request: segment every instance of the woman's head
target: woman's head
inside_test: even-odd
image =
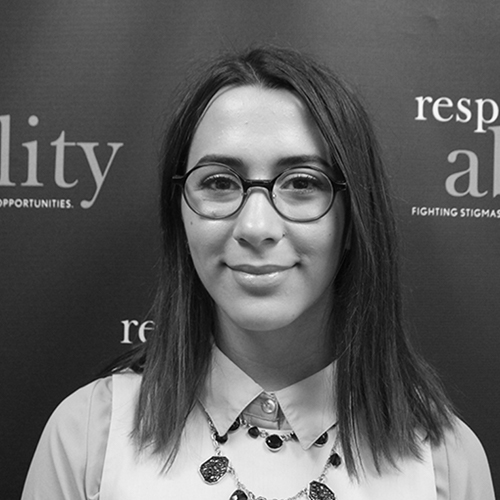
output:
[[[168,260],[167,270],[178,272],[181,267],[185,285],[188,281],[195,287],[198,302],[201,298],[207,307],[210,301],[197,277],[188,251],[180,200],[180,190],[176,190],[172,181],[174,175],[183,174],[194,165],[189,165],[189,158],[195,134],[208,109],[231,89],[250,87],[292,95],[304,109],[314,134],[318,136],[332,180],[346,179],[348,195],[342,196],[345,212],[346,226],[350,226],[350,234],[345,244],[350,248],[337,279],[339,297],[333,300],[345,312],[347,303],[353,306],[357,299],[367,300],[360,288],[372,295],[378,280],[377,271],[385,263],[391,267],[392,247],[392,222],[389,203],[385,191],[385,180],[378,156],[376,144],[366,112],[350,89],[326,68],[300,54],[290,50],[271,48],[258,48],[216,60],[186,91],[166,136],[163,163],[162,208],[162,224],[164,232],[164,245]],[[338,259],[336,248],[332,253],[332,262]],[[345,239],[345,235],[336,234],[337,241]]]
[[[338,427],[346,465],[350,473],[356,474],[356,448],[361,439],[368,441],[377,465],[384,459],[394,462],[397,453],[418,455],[417,428],[427,432],[433,442],[439,442],[450,416],[448,402],[431,370],[412,349],[403,327],[394,222],[386,179],[369,119],[354,93],[328,69],[294,51],[267,47],[254,49],[215,60],[186,90],[166,134],[162,164],[161,216],[163,235],[163,261],[155,308],[156,329],[145,345],[145,368],[136,422],[136,437],[141,446],[153,445],[156,451],[173,450],[168,461],[174,460],[186,420],[196,401],[196,395],[207,374],[216,322],[214,303],[196,272],[189,249],[185,226],[190,224],[187,208],[175,186],[174,176],[183,175],[197,164],[194,144],[195,134],[211,102],[223,102],[213,97],[249,92],[285,96],[301,110],[303,120],[311,125],[303,136],[312,139],[319,155],[325,157],[330,179],[345,180],[347,188],[333,204],[332,212],[323,217],[335,234],[343,233],[345,250],[338,269],[334,269],[339,259],[338,237],[329,247],[333,265],[325,273],[330,278],[337,272],[329,298],[333,321],[328,331],[337,357],[335,392],[339,422]],[[246,204],[259,200],[267,211],[271,208],[263,187],[254,190],[237,216],[243,216]],[[269,173],[253,172],[251,178],[273,178]],[[293,217],[298,213],[281,205],[282,212]],[[297,229],[310,223],[295,222]],[[335,213],[342,223],[335,224]]]
[[[187,164],[187,175],[183,180],[186,196],[182,203],[182,216],[192,259],[198,275],[215,303],[218,322],[216,336],[219,346],[230,351],[237,331],[267,332],[282,330],[288,350],[294,337],[298,355],[317,359],[318,364],[325,361],[326,326],[332,303],[332,286],[342,251],[345,216],[343,192],[337,192],[339,185],[328,159],[328,150],[308,111],[298,97],[287,90],[246,85],[225,88],[212,99],[197,127],[190,148]],[[307,353],[307,346],[315,350]]]

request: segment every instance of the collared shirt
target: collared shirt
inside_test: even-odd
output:
[[[137,458],[130,437],[134,410],[141,379],[139,375],[127,373],[96,381],[73,394],[60,405],[47,424],[34,457],[21,500],[181,500],[185,498],[228,499],[236,486],[234,478],[226,477],[215,485],[205,485],[198,474],[200,463],[215,454],[205,413],[199,405],[187,421],[185,440],[173,468],[165,475],[158,460],[152,457]],[[241,412],[253,423],[270,422],[269,429],[281,426],[283,433],[289,428],[297,434],[300,442],[286,442],[282,451],[274,454],[265,449],[260,439],[251,440],[242,429],[232,434],[227,443],[221,446],[235,464],[241,481],[269,498],[292,496],[297,485],[314,478],[335,443],[335,431],[331,429],[336,420],[333,401],[324,396],[333,393],[330,386],[334,373],[333,365],[302,381],[269,395],[220,352],[215,349],[211,371],[199,399],[221,435]],[[328,474],[327,481],[340,500],[396,498],[400,500],[410,498],[446,500],[495,500],[485,453],[475,435],[458,419],[454,430],[447,431],[444,442],[431,450],[425,458],[426,467],[413,469],[414,464],[398,464],[404,473],[388,472],[379,480],[375,475],[357,484],[349,479],[342,467]],[[328,447],[318,448],[311,445],[325,429],[329,430],[330,440]],[[425,478],[426,496],[418,496],[416,490],[422,485],[413,471]]]
[[[211,418],[220,435],[226,434],[229,428],[241,413],[250,424],[270,429],[285,430],[293,430],[304,450],[308,450],[320,436],[333,427],[337,420],[335,408],[333,387],[334,373],[334,362],[313,375],[290,386],[268,394],[215,346],[210,372],[200,396],[200,401]]]

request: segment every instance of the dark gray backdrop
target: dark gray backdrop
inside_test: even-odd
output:
[[[0,301],[2,331],[1,352],[1,499],[18,499],[29,462],[46,419],[63,397],[90,380],[101,365],[126,348],[123,340],[137,341],[140,332],[147,334],[148,309],[154,288],[158,251],[156,162],[164,118],[171,94],[195,62],[222,49],[239,48],[253,42],[271,42],[304,50],[322,59],[356,85],[374,117],[393,179],[403,242],[404,279],[409,315],[417,342],[441,374],[464,420],[476,431],[485,446],[496,482],[500,481],[500,434],[495,424],[500,414],[499,320],[500,176],[499,87],[500,7],[497,0],[470,2],[466,0],[272,0],[165,1],[155,0],[40,0],[27,3],[5,1],[0,18]]]

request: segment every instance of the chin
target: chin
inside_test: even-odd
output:
[[[286,314],[279,314],[277,310],[267,313],[261,309],[253,314],[249,314],[250,311],[246,311],[245,314],[239,315],[231,314],[228,318],[238,329],[257,332],[276,331],[290,326],[296,319],[296,315],[290,315],[288,310]]]

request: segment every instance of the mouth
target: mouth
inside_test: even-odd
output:
[[[274,293],[282,287],[284,283],[288,280],[292,271],[297,264],[277,265],[279,264],[264,264],[260,265],[246,264],[230,264],[225,264],[232,274],[234,281],[245,291],[253,295],[267,295],[270,293]]]
[[[255,266],[256,265],[243,264],[239,265],[228,265],[229,268],[234,271],[258,276],[262,275],[266,275],[278,273],[291,269],[294,265],[276,265],[272,264]]]

